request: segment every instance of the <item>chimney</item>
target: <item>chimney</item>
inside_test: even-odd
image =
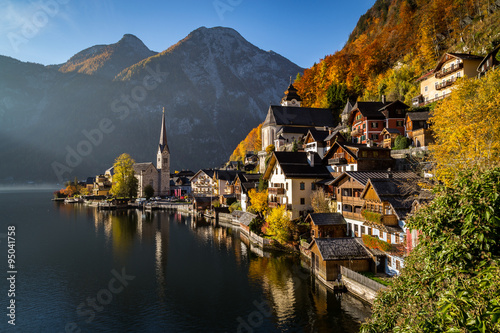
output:
[[[385,104],[386,102],[386,96],[384,95],[381,96],[382,100],[382,103]]]

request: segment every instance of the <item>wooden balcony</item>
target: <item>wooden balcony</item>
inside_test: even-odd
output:
[[[362,133],[363,131],[359,129],[355,129],[351,132],[351,136],[354,137],[360,136],[364,133]]]
[[[456,80],[454,77],[453,79],[449,79],[444,82],[440,83],[436,83],[435,87],[437,91],[438,90],[441,90],[450,86],[453,85]]]
[[[384,139],[383,143],[383,147],[386,148],[391,148],[392,146],[392,142],[393,142],[391,138],[387,138],[389,139]]]
[[[339,157],[337,158],[332,158],[328,160],[328,164],[331,165],[340,165],[347,164],[347,160],[345,158]]]
[[[463,67],[463,63],[459,63],[458,65],[455,64],[448,68],[444,69],[439,72],[438,71],[435,75],[436,78],[441,78],[449,75],[462,69]]]
[[[347,204],[355,206],[363,206],[364,202],[360,197],[346,196],[342,196],[341,201],[342,204]]]
[[[272,187],[268,188],[268,194],[273,195],[284,195],[285,193],[285,189],[280,187]]]
[[[360,221],[362,221],[364,220],[361,214],[360,213],[348,212],[343,211],[342,214],[345,217],[343,218],[348,218]]]
[[[271,208],[276,208],[280,205],[279,204],[278,202],[270,202],[268,204],[270,209]]]

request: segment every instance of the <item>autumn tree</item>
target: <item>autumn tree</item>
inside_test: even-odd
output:
[[[258,191],[255,189],[250,189],[248,193],[248,194],[250,201],[250,205],[249,210],[254,212],[258,214],[261,218],[265,215],[268,210],[269,206],[268,205],[268,191],[266,190],[262,191]]]
[[[328,213],[333,212],[333,211],[330,205],[330,200],[322,188],[321,188],[312,192],[311,197],[311,205],[313,209],[314,213]]]
[[[267,218],[268,226],[268,232],[276,237],[277,240],[283,243],[287,242],[291,239],[294,228],[294,226],[286,210],[286,205],[281,205],[272,209],[269,214]]]
[[[114,167],[113,183],[110,193],[115,197],[126,197],[131,198],[137,196],[138,185],[138,181],[136,177],[134,171],[133,166],[135,162],[127,153],[122,154],[115,160]]]
[[[464,78],[455,84],[452,94],[435,107],[433,114],[430,120],[435,136],[436,144],[431,146],[432,155],[436,163],[436,175],[439,180],[447,182],[454,178],[458,170],[471,169],[483,170],[500,164],[500,141],[498,137],[500,130],[500,70],[494,70],[482,79]]]

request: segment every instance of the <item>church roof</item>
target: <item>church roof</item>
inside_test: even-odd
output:
[[[285,96],[282,99],[282,101],[291,101],[294,99],[297,101],[301,102],[302,100],[300,96],[297,94],[298,90],[290,83],[289,87],[288,88],[285,92]]]
[[[165,111],[163,107],[163,110],[162,121],[160,137],[159,146],[160,151],[163,152],[165,149],[168,153],[169,152],[169,148],[168,148],[166,131],[165,124]]]
[[[133,167],[135,174],[141,175],[141,171],[145,171],[151,166],[156,169],[153,164],[152,162],[144,162],[142,163],[134,163]]]
[[[313,127],[322,127],[326,126],[331,127],[335,127],[336,123],[330,109],[318,108],[294,107],[275,105],[271,105],[268,110],[268,113],[263,125],[293,126],[296,127],[306,126]]]

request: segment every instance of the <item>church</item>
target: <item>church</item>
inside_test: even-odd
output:
[[[163,107],[163,111],[160,136],[157,153],[156,168],[152,162],[139,163],[135,163],[133,167],[135,172],[135,176],[138,180],[138,197],[144,197],[144,187],[148,185],[152,186],[154,190],[155,196],[166,196],[170,195],[170,153],[167,141],[165,122],[165,111]]]

